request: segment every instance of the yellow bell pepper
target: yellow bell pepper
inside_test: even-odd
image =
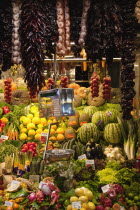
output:
[[[9,120],[5,117],[2,117],[1,120],[2,123],[6,124],[8,121]]]

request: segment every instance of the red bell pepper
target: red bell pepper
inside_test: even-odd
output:
[[[5,106],[1,109],[3,110],[3,114],[6,114],[10,112],[10,108],[7,106]]]

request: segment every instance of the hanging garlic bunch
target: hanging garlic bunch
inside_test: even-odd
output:
[[[140,0],[138,0],[136,4],[135,11],[135,15],[138,20],[138,23],[140,23]]]
[[[20,64],[22,60],[21,61],[20,46],[20,42],[19,29],[20,21],[21,5],[20,0],[14,0],[12,4],[13,12],[13,25],[12,40],[12,60],[13,64]]]

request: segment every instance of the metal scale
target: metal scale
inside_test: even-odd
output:
[[[39,92],[39,109],[40,117],[46,117],[44,118],[51,117],[56,117],[57,120],[57,122],[59,117],[68,116],[73,116],[75,115],[75,111],[73,108],[74,96],[74,92],[73,88],[60,88],[58,89],[54,88],[54,89],[42,91]],[[58,122],[54,123],[49,124],[48,131],[48,133],[46,137],[46,143],[43,159],[47,159],[46,153],[47,151],[47,147],[50,134],[50,130],[52,125],[58,125]],[[56,55],[55,53],[54,58],[54,70],[55,80],[54,87],[56,87],[57,72]],[[62,150],[61,152],[63,152]]]

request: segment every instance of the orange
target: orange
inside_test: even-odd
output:
[[[9,206],[8,207],[7,205],[6,210],[13,210],[13,207]]]
[[[57,129],[57,125],[52,125],[51,128],[52,129],[56,130]]]
[[[56,133],[60,134],[64,134],[64,129],[62,128],[58,128],[56,131]]]
[[[56,140],[56,137],[54,136],[52,136],[48,139],[51,140]]]
[[[57,140],[61,142],[62,140],[63,142],[65,138],[63,134],[58,134],[57,136]]]
[[[50,133],[51,136],[55,134],[55,130],[53,128],[52,130],[51,128]]]
[[[48,143],[49,146],[52,146],[53,144],[50,140]]]
[[[18,209],[20,205],[16,203],[14,203],[13,207],[15,208],[13,209]]]

